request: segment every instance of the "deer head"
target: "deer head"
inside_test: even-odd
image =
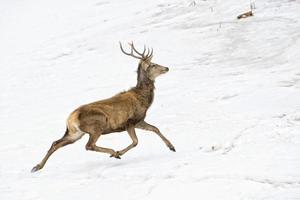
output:
[[[146,78],[152,81],[154,81],[156,77],[169,71],[169,68],[167,67],[162,66],[152,62],[153,54],[153,49],[146,48],[145,45],[142,53],[138,52],[134,46],[133,42],[129,43],[131,49],[130,53],[126,52],[123,48],[121,42],[120,43],[120,47],[122,52],[127,55],[135,58],[140,60],[139,64],[138,73],[138,74],[141,79],[145,79]],[[139,77],[138,80],[139,82]]]

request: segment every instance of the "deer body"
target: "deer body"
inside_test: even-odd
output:
[[[136,124],[145,118],[147,111],[151,104],[153,100],[154,91],[147,89],[140,89],[134,88],[126,92],[121,93],[115,96],[108,99],[102,100],[85,105],[81,106],[73,112],[72,112],[67,121],[68,126],[69,130],[75,129],[79,128],[82,132],[88,133],[92,132],[96,129],[101,131],[102,134],[107,134],[112,132],[116,132],[125,131],[127,127],[131,124]]]
[[[112,157],[119,158],[129,150],[137,145],[138,141],[134,128],[138,128],[151,131],[155,133],[163,140],[170,150],[175,151],[174,146],[160,132],[158,128],[145,122],[146,112],[153,102],[154,94],[154,81],[156,77],[168,71],[169,69],[151,62],[152,56],[152,51],[148,50],[147,56],[145,53],[145,47],[143,53],[139,53],[131,42],[131,53],[125,52],[120,44],[122,52],[133,57],[140,59],[138,71],[137,85],[129,90],[116,95],[108,99],[97,101],[89,104],[83,105],[78,108],[71,113],[67,120],[67,128],[64,136],[60,139],[54,142],[42,161],[32,169],[32,172],[42,169],[50,156],[58,149],[66,145],[71,144],[78,140],[85,134],[89,134],[89,140],[86,146],[86,150],[101,152],[110,154]],[[96,143],[100,136],[114,132],[126,131],[127,131],[132,140],[132,144],[125,148],[119,151],[107,148],[97,146]],[[139,55],[134,55],[134,52]]]

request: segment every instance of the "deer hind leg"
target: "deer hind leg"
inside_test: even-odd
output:
[[[87,144],[86,145],[86,150],[94,151],[98,152],[107,153],[111,155],[111,157],[116,157],[114,158],[120,159],[120,157],[118,153],[112,149],[108,148],[107,148],[96,146],[96,143],[98,139],[101,135],[102,134],[89,134],[89,139]]]
[[[58,140],[53,142],[50,148],[45,156],[41,162],[34,167],[33,168],[31,171],[31,172],[35,172],[43,168],[49,158],[54,152],[60,148],[69,144],[71,144],[80,139],[80,138],[85,134],[79,131],[78,131],[74,133],[69,133],[69,130],[67,129],[65,134],[62,138]]]
[[[144,121],[142,121],[138,123],[135,127],[141,129],[151,131],[157,134],[164,142],[168,147],[170,150],[175,152],[176,151],[174,147],[168,139],[164,136],[163,135],[158,128],[152,125],[151,125]]]
[[[138,142],[138,139],[135,132],[134,126],[129,126],[127,130],[127,131],[129,135],[132,140],[132,143],[130,145],[123,149],[119,151],[116,152],[120,155],[123,155],[124,154],[131,149],[137,146]]]

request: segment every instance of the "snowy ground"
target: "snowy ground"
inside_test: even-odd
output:
[[[300,0],[262,0],[255,2],[254,17],[238,21],[235,16],[248,10],[250,1],[226,0],[195,0],[164,0],[156,1],[144,0],[112,1],[98,0],[53,0],[49,1],[27,0],[0,0],[0,123],[1,127],[0,154],[0,200],[39,200],[94,199],[229,199],[300,199],[300,4]],[[177,153],[170,152],[156,135],[138,130],[139,145],[119,160],[110,158],[105,154],[85,152],[86,135],[76,143],[59,150],[51,157],[44,169],[37,173],[30,173],[31,168],[42,159],[52,142],[63,135],[68,114],[79,105],[111,96],[135,85],[137,61],[122,54],[118,46],[118,41],[126,42],[133,40],[139,48],[146,44],[154,48],[154,62],[170,67],[170,72],[157,79],[154,104],[148,112],[147,121],[158,126],[176,147]],[[118,149],[128,145],[131,141],[125,132],[101,137],[97,144]]]

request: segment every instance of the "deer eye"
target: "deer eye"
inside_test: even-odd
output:
[[[145,70],[148,72],[152,71],[150,70],[154,68],[155,68],[156,65],[154,64],[149,64],[148,68]]]

